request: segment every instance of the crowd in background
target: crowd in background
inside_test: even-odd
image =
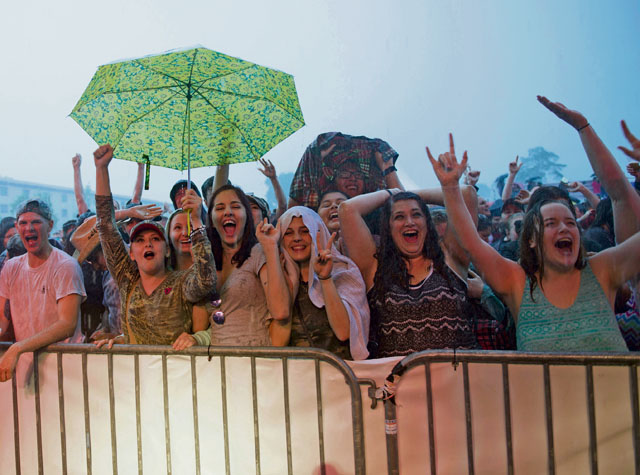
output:
[[[426,153],[441,187],[406,191],[396,171],[398,155],[385,141],[336,133],[323,133],[307,148],[297,168],[287,199],[271,162],[262,159],[260,171],[271,181],[279,205],[273,212],[265,200],[230,183],[230,165],[221,166],[201,187],[180,179],[168,193],[174,209],[141,204],[143,169],[140,165],[131,200],[120,204],[112,199],[108,171],[114,151],[106,144],[96,149],[96,211],[89,210],[83,195],[79,155],[72,158],[78,217],[63,224],[60,237],[50,237],[52,211],[43,200],[22,202],[15,215],[0,220],[0,302],[5,309],[0,319],[0,341],[17,341],[0,359],[0,380],[9,379],[18,355],[56,341],[94,342],[99,346],[123,343],[172,345],[177,351],[193,345],[300,346],[325,348],[348,360],[406,355],[426,349],[451,348],[573,352],[638,350],[640,346],[639,280],[640,253],[640,141],[621,123],[631,148],[619,147],[631,160],[625,174],[583,114],[539,96],[540,103],[575,129],[601,189],[598,193],[586,182],[518,183],[519,159],[505,161],[506,179],[499,199],[492,201],[476,193],[481,170],[473,167],[473,155],[457,153],[452,136],[444,154]],[[60,261],[36,285],[31,276],[53,256]],[[34,305],[30,296],[42,292],[42,309]],[[72,256],[73,264],[58,254]]]

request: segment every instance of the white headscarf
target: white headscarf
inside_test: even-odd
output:
[[[354,360],[366,359],[368,355],[367,344],[368,340],[370,316],[366,293],[366,287],[362,276],[357,266],[352,260],[340,253],[334,245],[331,251],[333,264],[332,278],[335,285],[349,316],[350,326],[350,349],[351,355]],[[301,217],[304,224],[309,230],[312,241],[312,253],[317,253],[316,237],[319,231],[325,244],[329,241],[331,235],[326,226],[318,214],[310,208],[299,206],[289,208],[280,218],[280,228],[283,235],[289,227],[293,217]],[[317,307],[322,309],[325,304],[320,282],[314,271],[313,266],[309,265],[308,285],[310,301]]]

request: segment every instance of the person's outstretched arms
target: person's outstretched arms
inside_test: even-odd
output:
[[[596,209],[600,201],[599,197],[590,190],[581,182],[576,181],[569,184],[568,191],[575,193],[581,193],[589,203],[593,209]]]
[[[511,198],[513,183],[518,172],[522,166],[522,163],[518,164],[519,157],[517,155],[515,161],[510,162],[508,168],[508,176],[505,185],[503,189],[502,198],[503,202]]]
[[[480,238],[475,225],[464,202],[459,185],[459,180],[463,173],[467,162],[467,152],[463,154],[462,163],[457,161],[452,135],[450,133],[450,145],[449,152],[439,155],[438,160],[434,159],[428,147],[426,148],[428,156],[437,177],[442,187],[449,224],[454,230],[462,247],[469,253],[473,262],[484,280],[496,293],[502,297],[510,308],[513,315],[517,315],[524,282],[524,272],[520,266],[514,262],[504,258],[494,249]]]
[[[74,176],[74,192],[78,210],[78,215],[81,215],[88,211],[88,206],[85,200],[80,169],[82,161],[81,155],[78,152],[72,159],[73,170]]]
[[[571,110],[559,102],[552,102],[544,96],[538,96],[538,101],[562,120],[575,128],[579,135],[586,153],[594,172],[604,187],[612,201],[614,216],[614,221],[616,240],[620,243],[640,230],[640,198],[626,178],[624,173],[611,153],[598,136],[588,120],[579,111]]]
[[[281,215],[287,210],[287,202],[286,197],[278,179],[274,165],[268,160],[261,158],[259,161],[264,168],[258,168],[260,172],[268,178],[272,184],[278,205],[276,213],[275,220],[278,220]]]

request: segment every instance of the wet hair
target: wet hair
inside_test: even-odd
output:
[[[426,235],[422,251],[423,256],[432,260],[435,271],[446,277],[448,275],[444,272],[445,264],[445,257],[440,246],[436,229],[427,206],[419,196],[410,192],[400,192],[387,199],[382,209],[380,225],[381,232],[380,237],[380,245],[375,255],[378,264],[373,283],[372,292],[374,299],[384,300],[384,295],[394,284],[409,288],[411,276],[408,271],[404,258],[393,241],[391,234],[390,220],[393,204],[400,201],[413,200],[417,202],[426,219]]]
[[[214,205],[217,195],[224,191],[230,190],[234,191],[245,210],[246,218],[246,222],[243,231],[243,236],[239,248],[232,258],[231,263],[239,267],[249,258],[252,249],[257,242],[254,229],[255,229],[250,206],[249,201],[242,189],[231,184],[227,184],[217,189],[212,195],[207,205],[210,216],[214,211]],[[213,223],[212,217],[207,228],[207,232],[211,245],[217,270],[221,270],[223,265],[223,257],[222,240]]]
[[[525,212],[527,212],[532,209],[535,204],[542,201],[551,202],[556,201],[565,202],[568,206],[574,216],[576,215],[575,209],[568,192],[566,189],[552,185],[544,185],[535,190],[531,195]]]
[[[522,229],[519,240],[520,257],[519,262],[529,280],[530,286],[530,296],[533,301],[533,293],[540,280],[540,288],[544,273],[544,262],[542,254],[544,250],[544,226],[541,209],[546,204],[557,203],[566,206],[571,212],[572,216],[576,219],[576,214],[574,208],[562,200],[548,199],[550,200],[539,200],[528,210],[523,219]],[[582,240],[582,234],[579,226],[577,226],[580,236],[580,244],[578,257],[575,264],[575,269],[583,269],[586,265],[586,256]],[[536,244],[533,248],[529,245],[532,241]],[[536,278],[537,271],[539,278]]]
[[[611,236],[615,240],[614,218],[613,214],[612,203],[610,198],[604,198],[597,204],[596,210],[595,217],[591,225],[593,227],[602,227],[606,224],[608,227],[608,231]]]

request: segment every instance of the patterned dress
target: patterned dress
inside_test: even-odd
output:
[[[375,299],[370,290],[369,295],[369,303],[371,311],[371,327],[370,340],[377,342],[377,357],[404,356],[427,349],[442,349],[446,348],[471,349],[478,347],[474,329],[473,314],[466,293],[466,285],[446,266],[443,275],[435,271],[418,285],[406,289],[396,284],[386,292],[383,299]]]

